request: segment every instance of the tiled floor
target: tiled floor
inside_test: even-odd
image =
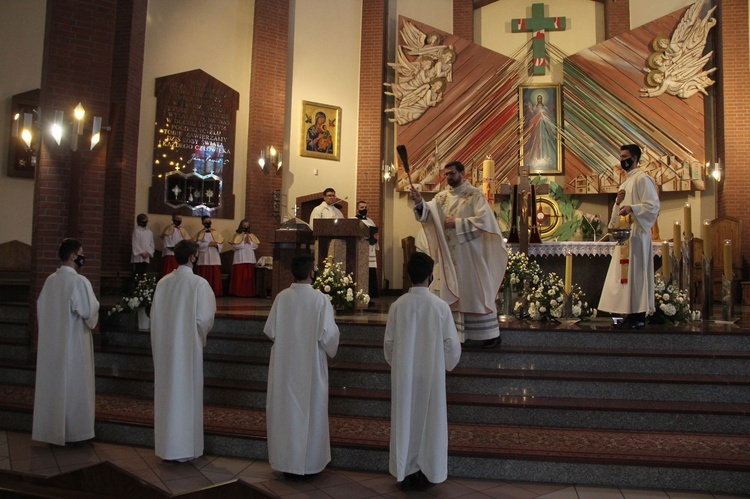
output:
[[[510,483],[483,480],[451,479],[430,489],[427,493],[415,492],[405,493],[399,490],[392,476],[385,474],[328,469],[310,481],[300,482],[287,481],[264,461],[208,456],[204,456],[189,463],[166,463],[154,455],[153,449],[97,442],[92,442],[69,448],[58,448],[32,441],[29,434],[0,430],[0,469],[7,469],[44,476],[50,476],[88,466],[103,461],[109,461],[150,483],[173,494],[191,491],[202,487],[235,479],[243,480],[284,499],[311,498],[330,498],[353,499],[376,497],[387,497],[492,498],[525,499],[539,498],[560,499],[607,499],[611,498],[640,499],[707,499],[716,498],[727,499],[740,496],[716,494],[653,490],[602,488],[564,484],[528,483]]]

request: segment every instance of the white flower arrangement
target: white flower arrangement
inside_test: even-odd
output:
[[[565,305],[564,284],[562,279],[553,272],[542,277],[539,283],[523,296],[523,300],[518,301],[515,306],[514,313],[518,316],[522,316],[527,313],[530,319],[540,321],[559,319],[563,317],[565,312]],[[596,315],[596,309],[591,308],[585,298],[585,294],[578,285],[573,285],[571,292],[571,316],[575,318],[588,318]]]
[[[692,319],[696,314],[691,313],[689,300],[687,295],[687,291],[679,289],[675,284],[671,283],[667,285],[663,280],[661,276],[657,274],[655,277],[655,313],[648,319],[652,322],[661,323],[670,323],[686,322]]]
[[[505,290],[509,283],[515,292],[523,292],[526,285],[527,286],[533,287],[539,284],[542,274],[541,269],[537,262],[531,261],[526,254],[508,248],[508,263],[506,269],[505,277],[500,290]]]
[[[112,316],[119,313],[128,312],[144,307],[148,309],[151,305],[156,285],[158,280],[156,276],[147,274],[143,276],[129,294],[123,296],[121,300],[107,312],[107,316]]]
[[[333,262],[333,258],[329,256],[325,261],[323,269],[316,278],[313,284],[313,287],[324,293],[333,304],[334,308],[352,310],[356,304],[367,305],[370,300],[370,296],[361,290],[355,290],[356,283],[351,275],[346,273],[342,270],[340,262]]]

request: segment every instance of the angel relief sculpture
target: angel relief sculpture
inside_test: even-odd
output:
[[[457,55],[452,46],[442,44],[443,36],[435,32],[424,34],[407,20],[401,30],[401,37],[404,44],[396,49],[396,63],[387,63],[397,71],[397,83],[383,83],[387,89],[384,94],[394,96],[397,101],[395,106],[384,111],[394,115],[388,120],[403,125],[420,118],[428,108],[436,105],[441,100],[448,82],[452,82],[452,67]]]
[[[711,15],[716,7],[711,8],[703,18],[700,16],[705,0],[701,0],[692,5],[681,20],[670,39],[665,35],[657,37],[652,44],[654,51],[647,61],[649,67],[642,70],[648,74],[646,80],[650,88],[640,88],[642,97],[655,97],[665,93],[687,99],[698,92],[707,95],[706,88],[715,82],[707,76],[718,68],[702,70],[714,52],[703,55],[709,31],[717,22]]]

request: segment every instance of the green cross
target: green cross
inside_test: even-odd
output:
[[[528,32],[532,32],[533,75],[542,75],[546,74],[547,58],[545,39],[545,35],[546,31],[563,31],[566,27],[566,17],[544,17],[544,4],[540,3],[532,4],[532,18],[511,19],[512,33]]]

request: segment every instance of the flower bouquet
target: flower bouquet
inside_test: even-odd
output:
[[[336,310],[352,310],[357,304],[365,306],[369,303],[370,299],[369,295],[360,290],[356,290],[356,283],[353,279],[352,275],[346,273],[342,270],[340,262],[333,262],[333,258],[329,256],[325,261],[323,269],[317,276],[313,283],[313,287],[324,293],[329,299]]]
[[[148,315],[158,279],[155,275],[150,275],[146,274],[138,281],[137,285],[114,306],[107,312],[107,316],[112,316],[120,313],[133,311],[144,307]]]
[[[523,307],[527,311],[530,319],[540,321],[560,319],[564,317],[565,299],[563,280],[553,272],[542,277],[538,285],[525,294],[524,301],[517,302],[515,311],[517,315],[524,313]],[[574,285],[571,291],[571,317],[583,319],[596,315],[596,310],[589,306],[584,293],[578,285]]]
[[[514,292],[523,292],[526,286],[534,286],[538,285],[541,279],[541,269],[537,262],[529,260],[527,255],[509,248],[508,251],[508,263],[506,269],[505,276],[500,291],[504,291],[509,284]]]
[[[657,323],[671,323],[686,322],[692,318],[688,297],[686,290],[679,289],[675,284],[671,283],[667,285],[658,273],[655,277],[655,312],[649,319],[650,322]]]

